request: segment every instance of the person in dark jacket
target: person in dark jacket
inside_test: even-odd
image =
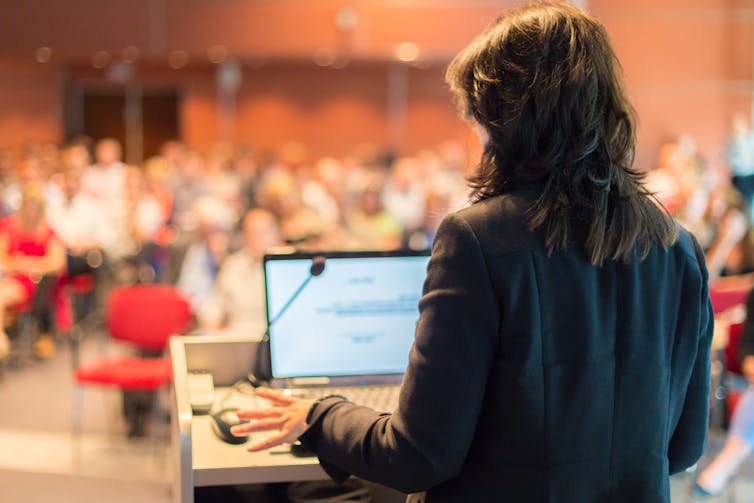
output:
[[[449,66],[446,78],[461,111],[478,129],[485,145],[478,170],[472,180],[473,204],[445,218],[436,235],[419,308],[420,315],[397,410],[384,415],[335,396],[314,402],[284,396],[273,390],[259,389],[257,394],[278,404],[277,408],[239,412],[250,422],[235,429],[238,434],[271,429],[248,447],[254,451],[297,439],[318,455],[322,468],[338,482],[353,474],[435,502],[669,502],[669,475],[694,464],[704,448],[707,427],[710,351],[713,323],[704,258],[696,242],[655,203],[632,167],[635,147],[634,114],[622,88],[619,66],[603,26],[584,12],[565,4],[538,4],[510,11],[460,53]]]

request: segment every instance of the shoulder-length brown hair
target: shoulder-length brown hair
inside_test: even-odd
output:
[[[504,193],[518,182],[536,182],[543,189],[527,216],[531,230],[542,228],[547,250],[566,249],[576,224],[586,231],[583,244],[591,262],[599,266],[606,260],[617,260],[627,263],[636,257],[645,258],[655,242],[666,248],[674,243],[678,235],[678,229],[671,217],[653,199],[641,182],[642,175],[633,169],[635,146],[635,114],[623,90],[620,67],[603,26],[581,10],[565,4],[541,3],[514,10],[500,17],[495,24],[454,58],[446,72],[446,80],[462,114],[476,121],[489,134],[477,172],[470,180],[473,201],[478,201]]]

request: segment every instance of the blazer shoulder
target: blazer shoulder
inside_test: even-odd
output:
[[[703,266],[705,266],[704,253],[700,245],[693,234],[678,224],[679,230],[679,234],[677,239],[673,246],[673,248],[679,252],[684,254],[689,258]]]
[[[498,196],[477,202],[448,216],[451,220],[459,220],[469,227],[483,248],[498,253],[512,252],[541,247],[542,243],[537,232],[530,230],[526,222],[527,218],[527,211],[531,204],[531,199],[524,194],[512,193]]]

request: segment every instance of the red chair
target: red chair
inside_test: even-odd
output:
[[[138,285],[115,288],[110,295],[107,308],[107,330],[113,339],[128,343],[144,353],[159,354],[163,352],[171,335],[183,333],[190,328],[193,319],[189,303],[175,287],[164,285]],[[73,414],[73,428],[75,437],[81,432],[83,405],[83,386],[91,385],[115,388],[125,391],[156,391],[166,386],[171,380],[170,361],[166,358],[148,358],[105,356],[96,361],[78,367],[73,374],[77,385]]]
[[[709,289],[709,293],[714,313],[717,314],[721,313],[734,306],[741,304],[745,304],[747,297],[752,290],[751,286],[748,285],[744,287],[733,289],[728,289],[716,288],[711,285]]]

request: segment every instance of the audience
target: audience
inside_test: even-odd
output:
[[[202,154],[176,141],[165,142],[158,157],[148,158],[141,166],[127,166],[122,160],[122,147],[116,139],[105,138],[95,142],[82,136],[63,147],[32,142],[23,145],[19,161],[15,164],[12,149],[0,149],[0,191],[3,214],[21,219],[21,196],[25,186],[41,187],[53,248],[63,248],[69,276],[91,271],[92,263],[108,265],[115,283],[168,282],[179,286],[189,298],[203,328],[258,332],[264,321],[261,257],[266,248],[286,243],[304,250],[418,248],[430,247],[438,223],[449,210],[465,203],[464,172],[469,164],[459,143],[447,142],[434,151],[426,150],[413,157],[396,157],[365,148],[346,158],[325,157],[308,164],[304,146],[297,143],[286,144],[279,152],[260,155],[249,147],[218,143]],[[6,306],[28,298],[30,293],[11,288],[0,299]],[[0,331],[0,356],[10,351],[7,335]],[[5,280],[12,266],[5,265]]]

